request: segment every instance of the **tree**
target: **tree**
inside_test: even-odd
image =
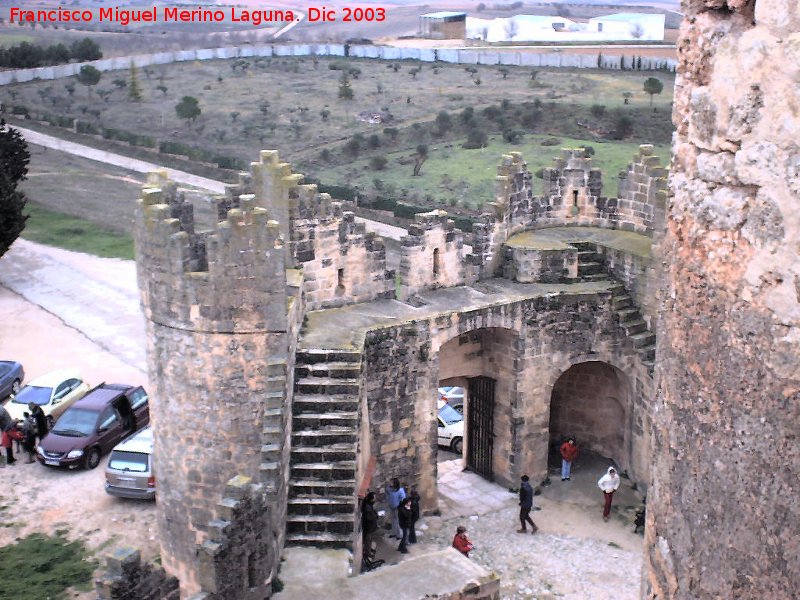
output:
[[[503,67],[499,69],[499,70],[504,80],[506,80],[510,72],[510,71],[507,67]]]
[[[130,71],[130,79],[128,89],[128,98],[132,101],[137,102],[142,100],[141,88],[138,79],[137,68],[133,62],[131,62]]]
[[[650,95],[650,105],[652,108],[653,96],[656,94],[660,94],[663,89],[663,83],[658,79],[654,77],[650,77],[644,81],[644,91]]]
[[[633,38],[638,40],[642,38],[645,32],[644,28],[641,23],[637,22],[630,25],[630,33]]]
[[[354,97],[354,93],[347,74],[346,72],[343,72],[340,78],[340,82],[338,94],[338,97],[345,100],[352,100]]]
[[[87,96],[90,95],[91,87],[98,84],[102,75],[100,71],[94,67],[89,65],[83,65],[77,75],[77,79],[80,84],[87,86]]]
[[[320,115],[323,121],[327,121],[330,115],[330,110],[326,109],[322,109],[320,112]]]
[[[164,97],[166,96],[168,91],[168,87],[162,84],[161,84],[156,87],[157,90],[161,91]]]
[[[606,108],[604,105],[598,104],[593,104],[590,109],[592,116],[596,118],[600,118],[604,116]]]
[[[90,61],[102,59],[103,55],[98,44],[89,38],[87,37],[79,41],[76,41],[71,44],[70,49],[71,57],[76,60],[81,61]]]
[[[624,100],[624,104],[628,104],[630,103],[630,99],[633,97],[633,93],[628,91],[622,93],[622,95]]]
[[[75,84],[70,82],[70,83],[65,84],[65,88],[68,93],[70,97],[74,95],[75,89]]]
[[[17,130],[6,126],[4,120],[0,120],[0,257],[6,252],[23,230],[28,216],[23,213],[26,203],[26,199],[23,193],[17,190],[18,183],[26,178],[28,164],[30,157],[25,140]]]
[[[422,166],[427,159],[429,150],[427,144],[421,144],[417,146],[415,155],[414,156],[415,162],[413,170],[413,176],[418,176],[421,174],[421,170]]]
[[[182,119],[186,119],[188,123],[193,123],[197,117],[201,114],[201,109],[198,101],[196,98],[189,96],[184,96],[180,102],[175,107],[176,114]]]
[[[383,156],[375,156],[370,159],[370,166],[372,170],[383,170],[388,163],[388,159]]]
[[[616,139],[620,140],[625,138],[633,132],[633,122],[631,118],[624,114],[622,114],[617,117],[615,125],[615,130],[613,136]]]
[[[435,121],[438,135],[444,135],[448,130],[452,128],[452,120],[449,114],[445,111],[440,111],[437,116]]]
[[[124,89],[128,85],[126,80],[121,78],[118,78],[113,80],[113,85],[119,90]]]
[[[516,37],[519,32],[519,27],[516,21],[509,19],[505,26],[506,37],[511,41]]]

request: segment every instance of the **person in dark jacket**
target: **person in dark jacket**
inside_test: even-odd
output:
[[[27,463],[35,463],[36,434],[37,426],[33,416],[26,412],[23,413],[25,418],[22,427],[22,432],[24,437],[22,443],[22,447],[28,455]]]
[[[407,545],[409,540],[409,534],[412,524],[412,515],[411,498],[407,497],[402,502],[398,509],[398,519],[402,534],[402,535],[398,549],[401,553],[408,553]]]
[[[526,533],[527,529],[526,525],[528,522],[531,526],[531,531],[534,535],[539,529],[530,517],[530,512],[533,506],[533,490],[529,482],[529,477],[526,475],[522,475],[519,493],[520,516],[519,516],[521,527],[517,533]]]
[[[364,554],[371,558],[374,552],[373,547],[378,526],[378,516],[374,506],[375,496],[375,492],[369,492],[365,498],[362,505],[362,529]]]
[[[34,419],[36,423],[36,435],[40,443],[44,437],[48,432],[48,422],[43,410],[39,405],[31,401],[28,406],[29,408],[30,414]]]
[[[411,544],[416,544],[417,540],[415,528],[416,524],[420,516],[420,497],[417,491],[413,487],[409,497],[411,502],[411,522],[408,541]]]

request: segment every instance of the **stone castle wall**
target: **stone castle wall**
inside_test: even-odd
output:
[[[591,159],[584,156],[583,150],[564,150],[553,162],[553,167],[542,170],[542,195],[536,195],[534,191],[534,179],[520,153],[515,152],[504,156],[495,181],[495,201],[489,205],[490,209],[474,227],[474,241],[472,254],[468,258],[468,277],[471,281],[499,274],[503,262],[502,245],[512,235],[525,230],[557,226],[575,226],[609,228],[640,233],[651,237],[663,228],[666,199],[667,170],[659,166],[659,158],[652,155],[652,146],[642,145],[633,159],[626,173],[621,174],[618,198],[602,197],[602,173],[591,166]]]
[[[665,264],[656,371],[659,389],[654,414],[653,490],[648,499],[645,597],[655,599],[796,598],[800,569],[798,538],[800,462],[797,427],[800,422],[800,295],[800,216],[800,168],[798,88],[800,74],[800,6],[786,0],[693,0],[683,2],[684,19],[678,42],[679,63],[673,119],[677,129],[673,150],[671,193],[666,232],[659,258]]]
[[[436,508],[437,390],[440,380],[483,375],[498,379],[494,417],[495,441],[493,471],[498,484],[512,486],[524,472],[539,481],[547,476],[551,397],[558,378],[574,364],[595,361],[607,362],[624,371],[629,377],[629,400],[625,407],[626,419],[639,426],[632,427],[622,454],[612,457],[644,488],[649,480],[649,420],[646,416],[653,391],[651,377],[613,319],[608,293],[530,299],[490,308],[446,315],[371,331],[364,342],[362,391],[369,420],[370,450],[377,459],[373,488],[381,490],[392,477],[399,477],[403,483],[419,490],[425,510]]]

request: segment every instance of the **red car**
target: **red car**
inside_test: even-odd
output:
[[[37,459],[42,465],[74,469],[80,467],[92,469],[98,465],[102,455],[109,452],[120,440],[149,425],[149,410],[147,393],[142,387],[123,384],[104,384],[96,387],[66,410],[37,448]]]

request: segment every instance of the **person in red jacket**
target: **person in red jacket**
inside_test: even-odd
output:
[[[575,439],[570,437],[560,446],[560,451],[562,458],[562,466],[561,481],[570,480],[570,472],[572,463],[577,459],[579,453],[579,449],[575,442]]]
[[[473,545],[466,535],[466,528],[458,525],[456,534],[453,540],[452,546],[467,557],[469,557],[469,553],[474,547]]]

